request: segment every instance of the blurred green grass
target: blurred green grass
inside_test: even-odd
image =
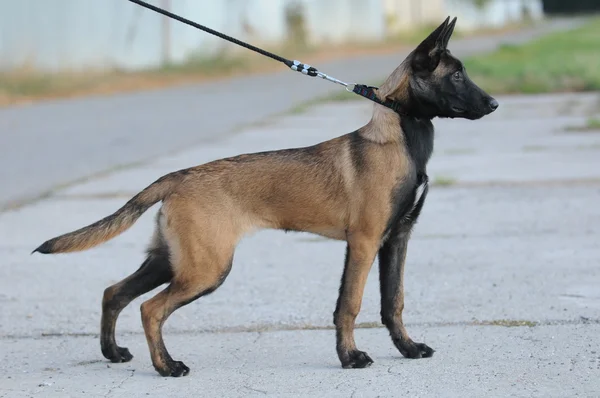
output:
[[[470,57],[463,60],[469,76],[485,90],[495,94],[569,92],[576,92],[600,90],[600,18],[595,17],[580,27],[569,31],[554,33],[522,45],[503,45],[495,52]]]

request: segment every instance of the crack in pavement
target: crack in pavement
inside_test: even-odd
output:
[[[261,331],[257,332],[257,334],[258,334],[256,338],[253,342],[252,344],[256,344],[258,341],[262,336],[263,332],[259,332]]]
[[[121,388],[126,381],[133,377],[135,373],[135,369],[129,369],[127,370],[131,373],[121,381],[115,387],[111,387],[104,396],[107,397],[109,397],[111,393],[117,389]]]
[[[480,320],[448,322],[418,322],[407,324],[405,327],[426,328],[454,327],[458,326],[467,327],[471,326],[480,327],[530,327],[584,325],[600,325],[600,318],[590,318],[581,316],[575,319],[562,319],[535,321],[530,320],[504,319]],[[259,333],[253,344],[256,343],[263,333],[268,332],[293,331],[314,331],[335,330],[335,325],[311,325],[299,324],[286,326],[276,325],[270,325],[227,327],[208,329],[182,330],[173,330],[168,332],[169,335],[197,335],[211,333]],[[0,336],[0,340],[14,339],[19,340],[51,338],[58,337],[100,337],[98,332],[56,332],[54,333],[43,333],[39,335],[22,335],[16,334]],[[383,325],[377,322],[364,322],[356,325],[354,329],[386,329]],[[132,336],[143,335],[143,332],[122,332],[122,336]]]
[[[243,388],[244,388],[251,391],[260,393],[267,396],[268,392],[263,390],[253,388],[248,385],[244,385]]]
[[[244,377],[243,381],[237,389],[240,393],[244,389],[264,395],[268,395],[268,391],[267,391],[252,387],[251,384],[253,379],[252,375],[246,372],[248,363],[248,359],[241,360],[237,354],[238,348],[234,351],[234,356],[238,361],[243,362],[238,369],[239,373]],[[252,343],[255,344],[260,338],[263,332],[257,332],[258,334]],[[241,393],[245,396],[246,394]]]

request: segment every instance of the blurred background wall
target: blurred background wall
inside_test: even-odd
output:
[[[125,0],[86,1],[82,0],[0,0],[0,70],[27,68],[45,71],[118,68],[125,69],[151,68],[164,64],[184,61],[192,55],[211,56],[225,49],[232,50],[235,46],[138,6]],[[229,0],[209,1],[187,0],[148,0],[153,4],[167,9],[215,29],[258,45],[274,46],[283,44],[292,37],[310,44],[376,41],[410,29],[438,24],[448,15],[458,16],[460,22],[457,30],[476,29],[483,26],[501,27],[527,18],[538,19],[543,16],[543,0]]]

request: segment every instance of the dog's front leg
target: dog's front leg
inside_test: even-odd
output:
[[[422,343],[415,343],[409,336],[403,323],[402,314],[404,307],[404,268],[409,237],[408,231],[390,237],[381,248],[378,255],[379,260],[381,302],[381,315],[382,323],[386,326],[389,331],[394,344],[405,358],[417,358],[430,357],[435,353],[433,349]]]
[[[365,368],[374,362],[367,353],[357,349],[354,337],[355,320],[360,311],[365,284],[370,270],[378,250],[378,242],[374,239],[369,239],[364,236],[349,236],[346,252],[345,264],[336,307],[334,314],[334,323],[336,327],[336,345],[338,356],[344,368]]]

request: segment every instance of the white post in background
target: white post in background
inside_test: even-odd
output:
[[[171,61],[171,39],[170,22],[170,18],[166,16],[162,16],[161,35],[162,57],[162,61],[163,65],[168,65]],[[167,11],[171,11],[171,0],[161,0],[160,7]]]

